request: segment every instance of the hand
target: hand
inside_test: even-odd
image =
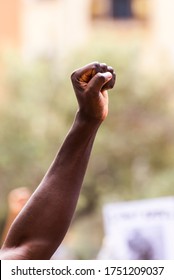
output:
[[[113,88],[115,81],[116,76],[113,68],[103,63],[94,62],[74,71],[71,76],[72,83],[75,91],[79,106],[79,111],[81,115],[84,118],[88,120],[91,119],[96,120],[100,122],[104,120],[108,113],[108,94],[107,90]]]

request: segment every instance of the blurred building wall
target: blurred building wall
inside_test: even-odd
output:
[[[22,23],[22,50],[24,54],[32,57],[45,55],[47,56],[51,56],[56,53],[58,57],[67,56],[65,55],[75,48],[80,47],[87,39],[90,22],[90,11],[89,7],[90,3],[90,0],[72,0],[64,0],[40,1],[32,0],[34,1],[25,0],[23,4]]]
[[[71,50],[78,47],[87,40],[90,23],[90,6],[91,0],[50,0],[4,0],[6,1],[0,0],[0,39],[1,47],[6,48],[6,47],[17,48],[27,57],[50,56],[56,53],[59,56],[65,56]]]
[[[146,17],[148,12],[148,4],[149,0],[92,0],[92,14],[97,17],[101,17],[106,16],[115,17],[116,19],[120,19],[123,17],[124,19],[132,17],[136,17],[142,19]]]
[[[114,31],[115,37],[120,38],[125,43],[129,44],[130,40],[142,41],[144,58],[148,67],[149,63],[150,64],[158,67],[159,58],[163,56],[163,57],[173,65],[174,65],[174,38],[173,34],[174,18],[173,14],[174,8],[174,1],[168,0],[100,0],[93,0],[93,8],[92,12],[94,17],[99,19],[103,19],[107,23],[108,21],[112,21],[112,25],[110,25],[110,29]]]
[[[154,47],[156,51],[162,51],[165,55],[167,57],[174,63],[174,38],[173,34],[174,20],[174,1],[168,0],[154,0],[149,2],[151,14],[151,24],[152,42],[154,43]]]
[[[120,27],[121,38],[124,36],[129,40],[132,31],[139,29],[144,30],[144,40],[152,45],[151,53],[163,50],[170,57],[174,59],[173,36],[174,16],[173,18],[174,2],[170,0],[92,0],[16,0],[0,0],[0,49],[7,46],[19,49],[25,57],[33,58],[43,56],[49,56],[65,57],[73,50],[79,47],[87,41],[89,37],[89,31],[94,30],[95,26],[91,29],[93,19],[99,18],[106,22],[110,20],[114,21],[113,29],[118,32]],[[118,11],[112,10],[119,8],[124,17],[122,19],[120,13],[117,19]],[[126,10],[124,11],[124,5],[125,9],[131,9],[128,18],[126,18]],[[123,30],[122,25],[125,25],[125,36]],[[147,31],[150,36],[147,38]],[[140,36],[139,31],[136,36]]]
[[[20,20],[21,4],[21,0],[14,0],[16,1],[10,0],[0,0],[0,48],[6,47],[8,46],[19,47],[20,43],[20,24],[21,26]]]

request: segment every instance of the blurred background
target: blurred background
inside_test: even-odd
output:
[[[25,186],[32,192],[38,185],[53,159],[71,124],[77,108],[77,104],[69,78],[73,70],[93,61],[105,62],[116,70],[117,76],[117,85],[110,93],[109,116],[98,133],[75,216],[61,249],[60,258],[96,259],[103,243],[105,233],[102,210],[104,205],[111,203],[170,197],[174,196],[174,131],[173,127],[174,117],[174,38],[173,33],[174,19],[173,15],[174,3],[170,0],[27,0],[0,0],[0,119],[1,123],[0,144],[0,231],[2,235],[9,211],[8,196],[13,189]]]

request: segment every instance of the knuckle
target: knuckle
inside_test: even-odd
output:
[[[94,62],[92,66],[92,69],[95,70],[99,70],[100,66],[100,63],[98,62]]]
[[[111,80],[109,84],[110,89],[112,89],[114,87],[115,83],[115,75]]]
[[[98,72],[96,75],[98,80],[103,81],[104,83],[105,79],[105,78],[102,73]]]
[[[114,73],[114,69],[110,66],[108,66],[107,69],[109,72]]]
[[[100,63],[101,66],[107,66],[107,64],[103,62],[104,63]]]
[[[113,72],[113,77],[112,79],[115,83],[116,78],[116,74],[117,73]]]
[[[101,63],[100,66],[100,68],[102,72],[106,72],[107,70],[107,64],[105,63]]]
[[[100,63],[100,67],[103,68],[107,68],[107,64],[105,63]]]
[[[71,75],[71,80],[73,83],[76,79],[76,73],[78,72],[74,71],[73,71]]]
[[[111,90],[113,88],[115,84],[115,80],[111,80],[110,87]]]

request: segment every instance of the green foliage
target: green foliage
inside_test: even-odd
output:
[[[1,178],[0,187],[0,197],[1,213],[5,212],[6,197],[10,189],[24,185],[34,189],[38,184],[49,166],[66,134],[73,120],[74,114],[77,108],[77,103],[70,82],[70,74],[74,69],[92,61],[101,61],[111,65],[116,69],[117,77],[117,85],[109,94],[110,99],[109,106],[109,116],[98,132],[90,162],[76,213],[76,219],[83,214],[96,213],[103,203],[110,201],[127,200],[174,195],[174,174],[173,170],[174,160],[173,98],[174,86],[171,72],[167,72],[163,75],[162,71],[149,73],[141,71],[139,46],[133,44],[128,47],[105,43],[101,41],[95,41],[81,50],[70,59],[66,71],[62,72],[60,63],[49,61],[39,61],[31,65],[25,64],[19,59],[15,62],[10,58],[7,64],[7,72],[6,83],[8,87],[5,100],[0,111],[1,128],[0,141],[0,174]],[[90,253],[85,252],[84,258],[90,258]]]
[[[67,80],[62,82],[60,77],[56,72],[53,64],[47,61],[37,62],[32,65],[26,65],[19,59],[16,61],[11,60],[6,64],[7,70],[6,83],[7,87],[6,94],[3,98],[5,99],[0,111],[1,126],[0,143],[0,168],[1,180],[0,189],[1,195],[0,199],[1,213],[6,203],[6,197],[10,189],[24,185],[34,189],[39,183],[50,164],[69,127],[71,117],[74,112],[74,108],[72,103],[76,101],[73,95],[69,95],[70,82],[68,85]]]
[[[101,128],[97,136],[93,153],[86,178],[85,185],[79,205],[81,208],[85,207],[88,212],[90,204],[91,209],[108,201],[127,200],[174,195],[173,183],[174,177],[173,169],[174,163],[174,150],[173,107],[172,105],[173,99],[174,86],[172,77],[173,75],[172,71],[166,67],[164,76],[163,72],[165,67],[161,68],[161,70],[148,72],[141,68],[141,56],[140,49],[135,45],[127,48],[120,46],[118,47],[114,44],[109,47],[99,43],[91,46],[90,56],[86,49],[85,56],[85,60],[93,60],[93,52],[97,53],[96,60],[105,62],[110,64],[116,69],[117,77],[117,82],[116,86],[109,94],[110,99],[109,110],[109,116]],[[100,52],[96,52],[98,44],[100,44]],[[90,47],[87,46],[88,52]]]

